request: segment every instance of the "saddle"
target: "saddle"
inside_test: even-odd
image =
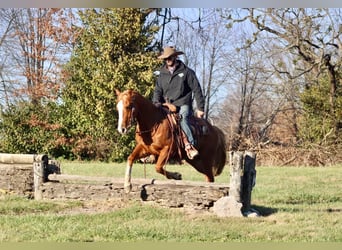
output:
[[[177,109],[176,106],[170,103],[165,103],[162,105],[166,113],[168,121],[169,121],[171,131],[173,132],[174,138],[174,143],[176,143],[176,146],[178,154],[179,159],[182,159],[182,155],[181,150],[183,148],[189,143],[185,134],[180,125],[181,116],[177,113]],[[199,118],[194,117],[196,116],[191,116],[189,120],[191,131],[193,135],[196,139],[198,142],[198,139],[202,136],[207,134],[208,132],[208,123],[206,120]]]

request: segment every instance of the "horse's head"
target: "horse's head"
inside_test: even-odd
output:
[[[135,98],[134,92],[135,91],[129,90],[122,92],[118,91],[120,90],[116,90],[117,98],[117,108],[119,117],[118,118],[118,129],[119,133],[124,134],[128,131],[129,128],[132,124],[135,117],[134,111],[135,113],[134,98]]]

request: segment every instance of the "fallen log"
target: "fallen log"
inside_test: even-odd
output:
[[[94,183],[98,182],[100,183],[107,182],[124,183],[124,178],[107,177],[75,175],[61,174],[51,174],[47,176],[49,181],[68,182],[90,183]],[[139,178],[135,178],[134,181],[135,184],[144,185],[148,184],[165,185],[187,185],[205,187],[227,187],[227,184],[214,183],[194,181],[172,180],[161,180],[155,179]]]
[[[48,161],[48,156],[43,154],[16,154],[0,153],[0,163],[7,164],[32,164],[35,162],[39,162],[44,161],[44,162]]]
[[[48,176],[49,181],[41,184],[40,189],[42,199],[61,199],[66,200],[70,199],[74,200],[105,199],[117,198],[148,202],[153,202],[168,207],[189,207],[197,209],[207,209],[213,206],[214,202],[220,198],[228,195],[230,188],[226,185],[203,182],[180,181],[172,180],[138,179],[132,179],[133,186],[131,193],[125,193],[124,187],[124,178],[99,177],[68,175],[57,175],[53,174]]]

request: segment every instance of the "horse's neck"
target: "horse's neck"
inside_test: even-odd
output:
[[[151,129],[163,119],[163,116],[161,110],[154,105],[151,101],[142,97],[142,98],[139,99],[138,103],[139,107],[137,111],[137,121],[139,125],[140,129],[144,130]]]

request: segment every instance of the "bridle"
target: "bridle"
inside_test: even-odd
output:
[[[126,108],[126,109],[131,111],[130,116],[128,120],[129,120],[129,124],[128,124],[127,128],[130,128],[137,120],[137,111],[134,104],[135,102],[135,97],[134,95],[130,101],[130,103]],[[156,127],[151,127],[153,128],[146,130],[138,131],[134,132],[141,135],[142,134],[148,133],[154,130],[155,128]],[[157,127],[159,126],[158,124]]]
[[[131,110],[131,114],[130,115],[128,127],[131,127],[134,122],[136,121],[136,117],[135,112],[136,114],[136,110],[133,103],[132,101],[129,106],[125,108]]]

